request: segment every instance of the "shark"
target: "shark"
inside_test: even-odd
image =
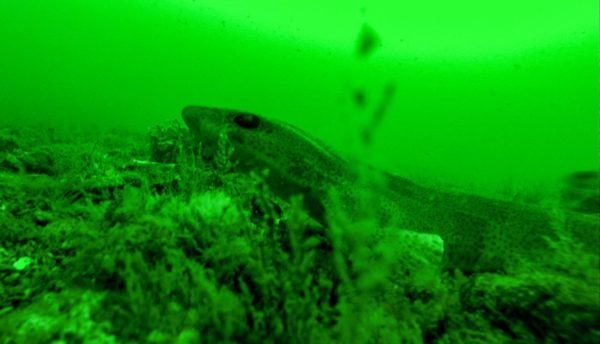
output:
[[[590,250],[598,250],[600,239],[600,218],[598,213],[583,213],[567,210],[557,211],[551,208],[496,199],[454,190],[442,190],[421,185],[401,176],[367,167],[343,157],[322,141],[293,125],[253,113],[232,109],[201,106],[186,106],[181,114],[195,142],[202,145],[203,154],[210,157],[216,153],[219,139],[225,134],[233,149],[232,158],[237,172],[265,171],[265,182],[274,194],[286,201],[296,195],[303,195],[304,206],[311,217],[326,228],[337,214],[342,214],[350,221],[360,221],[367,213],[380,226],[436,235],[443,240],[444,266],[470,272],[501,271],[522,260],[540,260],[550,253],[549,240],[558,240],[560,233],[568,233]]]

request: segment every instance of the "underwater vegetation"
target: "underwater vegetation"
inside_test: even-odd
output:
[[[590,251],[557,221],[555,237],[548,238],[548,254],[500,272],[463,273],[460,269],[444,269],[439,245],[426,240],[418,233],[384,228],[369,220],[340,221],[324,227],[314,219],[301,195],[283,201],[270,188],[263,173],[240,173],[234,147],[225,135],[220,136],[209,160],[204,159],[206,153],[177,121],[150,128],[147,134],[118,131],[93,132],[23,127],[5,128],[0,131],[0,343],[199,343],[204,342],[293,343],[594,343],[600,342],[600,256]],[[570,181],[574,186],[590,182],[584,174]],[[591,196],[580,206],[590,211]],[[567,193],[565,202],[581,198]]]

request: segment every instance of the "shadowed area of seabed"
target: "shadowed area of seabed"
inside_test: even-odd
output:
[[[561,192],[561,199],[563,207],[577,212],[591,214],[600,214],[600,173],[597,171],[578,171],[567,176],[564,180],[563,188]]]

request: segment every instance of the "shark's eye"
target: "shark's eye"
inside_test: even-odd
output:
[[[238,114],[234,119],[235,123],[242,127],[246,129],[255,129],[259,127],[260,123],[260,119],[258,116],[251,114]]]

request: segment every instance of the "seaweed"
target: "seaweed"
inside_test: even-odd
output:
[[[301,195],[286,203],[269,191],[261,174],[237,174],[227,136],[221,136],[215,159],[205,162],[202,151],[176,121],[154,127],[145,135],[122,132],[71,133],[59,130],[9,129],[0,136],[0,343],[96,342],[109,343],[196,343],[200,342],[297,343],[454,343],[458,342],[593,343],[600,339],[600,279],[598,256],[586,251],[566,232],[551,242],[553,253],[503,274],[488,273],[465,275],[458,271],[442,270],[440,244],[433,238],[393,228],[380,228],[371,220],[351,224],[342,218],[325,229],[307,215]]]

